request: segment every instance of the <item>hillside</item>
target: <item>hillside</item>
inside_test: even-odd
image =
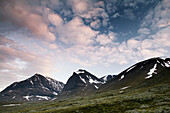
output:
[[[140,87],[152,86],[161,83],[165,83],[170,81],[170,58],[163,59],[158,57],[159,58],[152,58],[138,63],[130,67],[119,74],[105,84],[102,85],[99,89],[100,92],[112,90],[118,89],[123,87],[142,86]]]
[[[14,83],[9,86],[3,90],[0,94],[0,100],[11,101],[37,101],[46,100],[50,100],[58,95],[61,91],[64,86],[64,83],[60,82],[49,77],[45,77],[45,76],[39,74],[35,74],[35,75],[23,81],[17,82]]]

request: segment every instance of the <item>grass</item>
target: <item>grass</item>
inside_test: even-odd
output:
[[[169,113],[170,111],[170,83],[164,83],[150,87],[136,88],[138,87],[130,87],[127,89],[122,90],[120,89],[107,92],[103,93],[95,94],[88,96],[80,97],[76,97],[67,99],[50,101],[36,102],[29,102],[19,103],[22,105],[18,106],[6,107],[2,106],[4,105],[12,103],[16,103],[14,102],[0,102],[0,112],[3,113],[115,113],[120,113],[124,112],[131,113],[149,113],[147,112],[156,113]]]

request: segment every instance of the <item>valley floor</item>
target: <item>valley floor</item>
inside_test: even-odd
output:
[[[115,113],[120,112],[135,113],[142,112],[146,113],[150,112],[157,113],[170,113],[170,83],[163,83],[165,84],[160,84],[155,86],[149,87],[138,88],[132,87],[121,88],[121,89],[108,92],[104,93],[99,93],[94,95],[82,97],[76,97],[67,99],[50,101],[38,102],[7,102],[0,102],[0,112],[3,113],[56,113]]]

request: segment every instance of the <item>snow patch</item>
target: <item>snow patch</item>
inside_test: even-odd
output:
[[[157,59],[157,63],[161,63],[158,61]]]
[[[31,81],[30,79],[30,83],[33,85],[32,79]]]
[[[3,105],[4,107],[9,106],[17,106],[22,104],[9,104],[7,105]]]
[[[80,76],[79,76],[81,80],[85,83],[86,83],[85,79],[84,79]]]
[[[94,80],[89,76],[87,74],[87,78],[89,78],[89,82],[90,84],[94,83],[99,84],[97,83],[102,83],[102,82],[95,80]]]
[[[9,90],[9,92],[12,92],[12,90]]]
[[[164,62],[164,63],[166,67],[170,67],[169,61],[168,63]]]
[[[54,98],[52,99],[50,100],[52,101],[57,99],[58,98]]]
[[[122,89],[123,90],[129,88],[131,86],[127,86],[120,89]]]
[[[54,92],[53,93],[54,95],[58,95],[58,93]]]
[[[125,91],[119,91],[119,93],[123,93]]]
[[[97,89],[99,88],[95,85],[93,86]]]
[[[14,87],[18,84],[16,82],[13,87]]]
[[[119,80],[119,81],[123,79],[125,76],[123,74],[120,79]]]
[[[135,67],[137,66],[135,65],[131,67],[125,72],[128,72],[134,68]]]
[[[164,67],[166,67],[162,64],[161,62],[161,66]]]
[[[17,96],[15,96],[11,99],[13,99]]]
[[[45,100],[43,99],[48,100],[51,98],[47,96],[42,96],[36,95],[37,98],[39,98],[39,100]]]
[[[160,57],[161,59],[165,60],[166,58],[167,57],[164,56]]]
[[[144,67],[142,66],[139,68],[142,69]]]
[[[156,74],[158,73],[154,71],[158,70],[156,69],[157,65],[156,63],[152,69],[150,69],[150,71],[146,74],[150,76],[145,77],[145,79],[151,78],[152,76],[152,74]]]
[[[168,61],[169,66],[170,65],[170,61]]]
[[[105,83],[107,80],[108,75],[106,75],[103,79]]]
[[[24,96],[22,97],[29,101],[30,98],[34,96],[33,95],[31,96]]]
[[[75,72],[77,74],[85,73],[85,71],[84,70],[80,70]]]

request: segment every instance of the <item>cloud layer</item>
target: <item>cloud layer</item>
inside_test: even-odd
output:
[[[151,57],[164,56],[169,57],[170,43],[169,44],[170,30],[170,2],[167,0],[158,1],[150,0],[131,1],[107,0],[94,1],[88,0],[50,0],[46,1],[42,0],[0,0],[0,71],[1,81],[5,81],[9,77],[9,83],[12,81],[16,81],[16,78],[20,79],[38,72],[47,75],[51,75],[51,72],[55,72],[57,69],[58,62],[64,62],[64,64],[68,64],[72,67],[74,64],[87,67],[94,67],[98,68],[98,65],[102,65],[107,67],[111,67],[115,64],[122,66],[126,64],[131,64]],[[2,83],[0,87],[4,87],[5,83]]]

